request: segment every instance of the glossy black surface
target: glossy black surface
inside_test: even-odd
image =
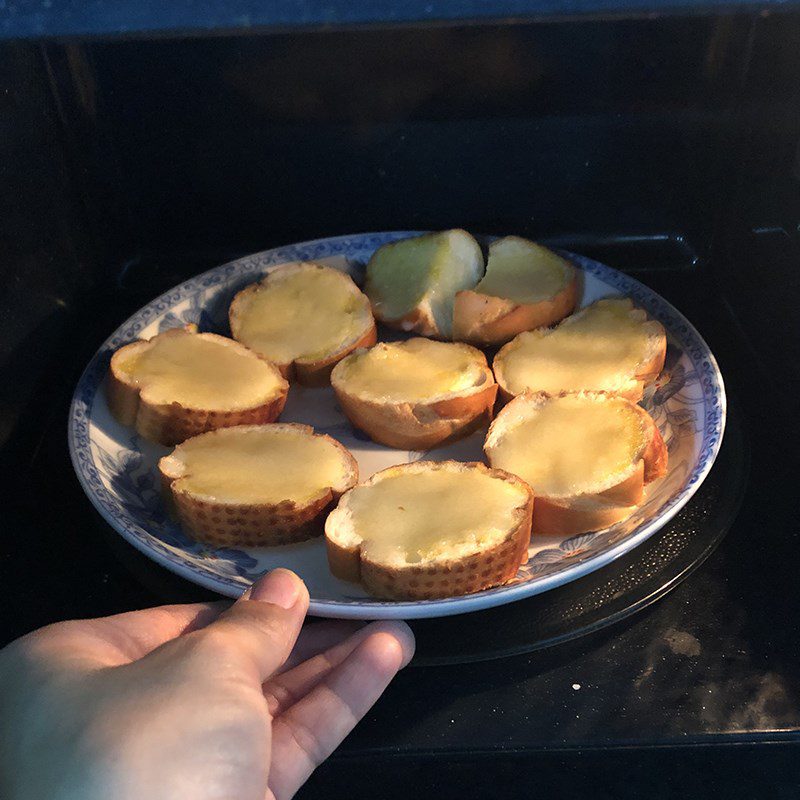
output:
[[[792,0],[488,0],[375,0],[365,3],[342,0],[276,0],[266,3],[255,0],[207,0],[202,4],[188,0],[175,0],[166,4],[157,0],[18,0],[0,5],[0,38],[107,37],[225,34],[288,29],[311,29],[365,25],[394,25],[492,21],[510,18],[517,21],[627,15],[708,14],[736,11],[765,14],[790,10],[798,6]]]
[[[672,524],[687,565],[696,564],[729,527],[715,551],[673,591],[646,609],[603,630],[536,652],[484,661],[407,669],[306,791],[304,796],[406,796],[413,785],[424,795],[529,797],[537,787],[555,797],[696,797],[723,790],[730,797],[796,797],[800,706],[797,475],[800,286],[798,275],[800,92],[800,16],[773,19],[739,16],[421,30],[382,30],[182,41],[0,46],[1,240],[8,245],[0,262],[0,463],[3,498],[0,537],[2,641],[48,622],[211,596],[148,562],[97,519],[71,471],[66,448],[66,405],[82,367],[108,332],[151,297],[191,274],[246,252],[317,236],[365,229],[467,227],[479,233],[517,233],[547,239],[634,273],[688,315],[716,353],[732,399],[734,417],[723,454],[701,493]],[[544,615],[564,628],[567,595],[517,604],[503,620],[531,617],[515,625],[478,617],[420,626],[420,664],[481,658],[533,648],[548,638]],[[637,584],[640,601],[680,565],[674,561]],[[625,611],[638,601],[628,585],[606,608]],[[395,54],[413,48],[418,67]]]
[[[535,236],[681,233],[703,248],[715,222],[709,212],[731,191],[739,175],[729,170],[730,147],[744,131],[735,110],[752,31],[752,21],[742,16],[705,19],[390,30],[205,40],[97,43],[81,51],[92,70],[78,79],[91,81],[92,111],[112,142],[114,159],[105,178],[127,202],[127,252],[231,248],[259,249],[273,236],[301,240],[315,220],[314,236],[385,228],[412,229],[460,225],[485,234],[512,230]]]
[[[385,755],[367,759],[358,756],[332,759],[321,767],[297,798],[338,797],[365,800],[378,796],[387,800],[403,800],[410,796],[452,798],[536,798],[610,800],[673,800],[677,797],[696,798],[724,797],[728,800],[795,800],[800,782],[800,764],[795,746],[772,740],[760,744],[706,747],[562,749],[555,748],[533,752],[470,753],[467,757],[453,752],[445,757]]]

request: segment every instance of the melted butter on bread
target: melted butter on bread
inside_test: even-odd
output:
[[[509,299],[519,303],[535,303],[552,298],[566,287],[573,274],[567,262],[549,249],[517,237],[507,237],[494,243],[491,249],[485,276],[473,290],[478,293]]]
[[[362,551],[369,558],[379,561],[400,558],[407,563],[414,563],[439,556],[456,554],[459,549],[472,550],[486,546],[515,526],[519,507],[526,503],[527,493],[523,487],[474,469],[449,470],[431,469],[419,472],[399,472],[374,483],[355,487],[349,495],[349,509],[355,534],[363,540]]]
[[[230,428],[190,439],[177,447],[174,456],[183,463],[183,475],[179,478],[181,489],[194,494],[227,502],[259,504],[264,503],[274,504],[286,501],[300,503],[341,482],[341,474],[348,468],[343,453],[330,439],[295,430],[287,426],[278,425],[246,429]]]
[[[462,345],[438,342],[422,338],[415,338],[404,342],[378,344],[368,350],[352,354],[344,360],[339,368],[340,380],[349,393],[368,398],[378,398],[392,402],[418,402],[461,391],[477,384],[484,374],[485,365],[478,362],[474,351]]]
[[[243,301],[235,334],[238,340],[265,358],[279,364],[289,363],[297,359],[314,360],[333,352],[362,332],[372,319],[367,298],[355,291],[343,274],[335,269],[307,263],[302,268],[275,272]]]
[[[631,469],[642,447],[643,431],[640,417],[630,403],[616,397],[599,402],[576,394],[554,398],[510,424],[492,446],[491,461],[493,466],[516,474],[528,483],[536,494],[552,497],[574,495],[617,484]]]
[[[170,335],[162,335],[152,339],[152,346],[121,361],[119,368],[134,384],[147,391],[148,401],[155,403],[179,403],[187,407],[213,409],[236,409],[256,403],[284,383],[276,371],[255,356],[216,339],[181,332]]]
[[[519,334],[503,357],[503,367],[505,383],[511,393],[518,394],[525,390],[555,394],[564,391],[597,390],[614,390],[634,373],[638,364],[646,358],[648,343],[647,330],[640,320],[631,317],[631,305],[629,300],[605,300],[594,304],[578,317],[570,318],[552,330],[537,330]]]

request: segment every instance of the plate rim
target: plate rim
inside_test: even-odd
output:
[[[602,568],[635,548],[658,531],[688,503],[712,468],[722,443],[727,415],[727,399],[724,381],[714,354],[692,323],[665,298],[635,278],[598,261],[569,251],[556,250],[579,268],[629,295],[633,289],[641,294],[636,305],[656,303],[660,316],[668,316],[680,325],[681,338],[695,341],[700,363],[687,347],[686,352],[699,377],[705,412],[698,458],[683,488],[665,503],[657,515],[604,552],[551,574],[509,586],[502,586],[459,597],[415,601],[343,600],[310,600],[308,614],[320,617],[363,619],[421,618],[450,616],[501,605],[548,591]],[[223,577],[193,567],[180,558],[154,548],[130,528],[104,504],[101,494],[111,494],[103,486],[99,491],[89,479],[96,472],[88,429],[94,400],[103,382],[103,374],[90,381],[102,358],[127,327],[135,334],[161,306],[177,293],[181,295],[198,285],[214,286],[212,279],[233,271],[247,260],[276,258],[275,264],[298,259],[294,257],[281,258],[293,251],[324,243],[328,245],[372,238],[379,244],[420,234],[420,231],[381,231],[316,238],[255,252],[211,268],[168,289],[130,315],[98,346],[77,381],[68,412],[68,444],[72,465],[83,491],[103,519],[128,542],[147,557],[185,579],[228,597],[236,598],[246,587],[225,581]],[[92,401],[82,423],[79,405],[86,388],[93,388]],[[83,434],[87,440],[86,448],[77,441]],[[80,458],[84,449],[88,450],[90,459]],[[665,326],[668,333],[674,333],[675,325]],[[136,319],[146,319],[137,327]],[[143,526],[135,524],[137,528],[147,533]]]

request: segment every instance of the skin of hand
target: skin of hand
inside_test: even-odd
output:
[[[373,623],[359,629],[356,624],[329,621],[303,625],[310,597],[300,578],[280,568],[263,577],[231,606],[221,603],[168,606],[98,619],[57,623],[20,638],[0,652],[0,796],[6,800],[238,800],[289,799],[377,700],[396,673],[410,661],[414,650],[413,634],[405,623]]]

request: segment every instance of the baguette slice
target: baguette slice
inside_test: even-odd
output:
[[[649,320],[643,310],[635,307],[629,298],[612,298],[599,300],[563,321],[553,329],[540,329],[521,333],[499,350],[492,364],[502,399],[507,400],[525,391],[538,392],[554,395],[567,391],[604,391],[621,395],[633,401],[640,401],[645,386],[655,380],[663,368],[666,351],[666,335],[663,326],[657,320]]]
[[[551,397],[541,394],[524,393],[509,403],[498,415],[491,427],[484,448],[490,465],[516,474],[530,484],[536,498],[532,527],[532,533],[567,536],[607,527],[628,517],[643,500],[645,485],[666,473],[668,454],[662,438],[650,415],[639,406],[620,396],[593,392],[581,392]]]
[[[325,515],[342,494],[357,483],[358,471],[355,459],[347,449],[329,436],[316,434],[309,425],[289,424],[247,425],[213,431],[188,439],[159,461],[164,497],[184,528],[196,538],[213,546],[269,546],[301,541],[322,534]]]
[[[425,450],[469,433],[491,421],[497,387],[483,352],[465,344],[439,342],[423,338],[414,338],[403,342],[378,344],[367,350],[359,350],[343,359],[332,372],[331,382],[343,411],[353,424],[367,433],[374,441],[391,447],[413,450]]]
[[[166,331],[146,341],[139,341],[123,346],[112,355],[107,382],[107,395],[110,411],[121,424],[134,427],[145,439],[170,447],[203,431],[249,423],[267,423],[276,420],[286,403],[288,385],[276,368],[233,340],[210,333],[197,333],[196,325]]]
[[[376,318],[395,328],[441,339],[451,339],[452,331],[454,297],[459,290],[473,287],[483,274],[484,264],[480,247],[473,237],[465,231],[456,229],[406,239],[384,245],[373,254],[368,263],[365,290],[370,300]]]
[[[431,599],[471,593],[510,581],[527,557],[533,496],[528,486],[516,476],[475,463],[422,461],[387,468],[342,496],[336,509],[327,517],[325,531],[329,564],[335,577],[360,583],[374,596],[401,599]]]
[[[520,237],[508,236],[490,244],[485,277],[473,288],[456,292],[453,317],[453,339],[480,344],[503,344],[521,332],[555,324],[574,311],[577,300],[577,272],[570,263],[545,247]]]
[[[369,301],[349,276],[340,270],[310,262],[282,265],[272,270],[259,282],[248,287],[236,294],[229,309],[229,319],[233,337],[259,355],[275,364],[286,378],[306,385],[317,386],[327,384],[334,364],[355,348],[369,346],[376,342],[376,329]]]

